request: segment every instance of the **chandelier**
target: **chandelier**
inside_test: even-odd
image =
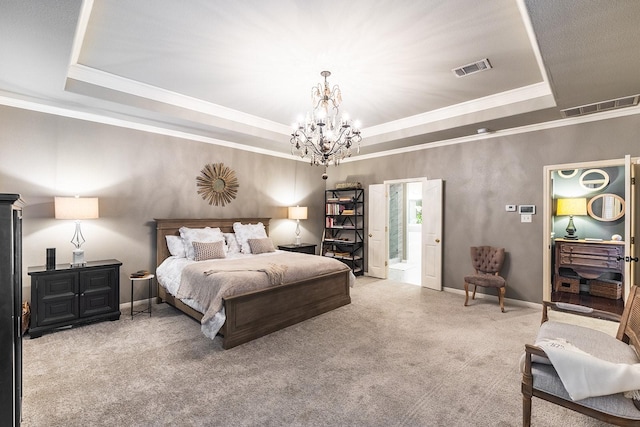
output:
[[[355,144],[358,153],[362,138],[358,123],[353,123],[346,114],[340,114],[339,107],[342,101],[340,88],[336,85],[330,88],[327,78],[332,74],[328,71],[322,71],[320,75],[324,77],[324,82],[312,88],[312,111],[307,113],[305,118],[299,118],[298,122],[294,124],[292,136],[290,140],[292,155],[298,155],[302,158],[309,157],[311,165],[322,165],[326,168],[322,179],[327,179],[326,169],[331,163],[337,166],[344,157],[350,157],[352,153],[352,148]]]

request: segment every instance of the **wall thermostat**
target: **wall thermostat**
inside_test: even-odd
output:
[[[535,205],[520,205],[519,208],[519,213],[522,214],[535,214]]]

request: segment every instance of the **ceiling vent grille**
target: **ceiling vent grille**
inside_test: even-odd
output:
[[[630,96],[582,106],[561,110],[562,115],[566,118],[580,116],[605,111],[622,108],[636,106],[640,100],[640,94],[638,95]]]
[[[479,72],[487,70],[492,68],[491,64],[487,58],[486,58],[479,61],[456,68],[451,71],[458,77],[462,77]]]

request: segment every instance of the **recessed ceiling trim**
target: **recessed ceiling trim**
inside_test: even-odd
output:
[[[368,137],[399,131],[403,129],[414,127],[472,114],[478,114],[484,111],[499,107],[503,107],[526,101],[536,100],[547,97],[551,100],[546,103],[546,108],[556,106],[551,90],[548,84],[543,82],[488,96],[470,101],[408,117],[389,122],[363,129]],[[535,108],[542,108],[539,104]]]
[[[94,85],[167,104],[236,122],[288,136],[290,135],[290,127],[282,124],[195,98],[105,72],[80,64],[74,64],[69,67],[67,79],[73,79]]]
[[[137,130],[189,140],[227,147],[254,153],[308,163],[306,159],[271,150],[254,147],[239,143],[198,135],[193,133],[175,130],[153,125],[143,124],[130,120],[121,119],[47,104],[40,100],[32,100],[19,98],[14,94],[0,93],[0,105],[93,122]],[[640,114],[640,109],[620,109],[603,112],[599,114],[583,116],[523,126],[516,128],[497,131],[491,134],[483,135],[473,135],[428,143],[367,154],[363,154],[342,160],[346,163],[412,152],[487,139],[527,133],[628,116]]]
[[[77,24],[72,46],[70,62],[69,61],[70,66],[74,65],[78,63],[81,50],[89,22],[94,2],[93,0],[83,0],[81,6]]]

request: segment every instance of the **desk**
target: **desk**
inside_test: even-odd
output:
[[[152,307],[151,303],[152,293],[152,285],[154,274],[148,274],[141,277],[130,277],[131,283],[131,303],[130,307],[131,313],[131,319],[135,315],[144,313],[148,313],[151,318]],[[143,310],[134,311],[133,306],[133,299],[134,283],[139,281],[143,281],[148,280],[148,305],[147,309]]]

